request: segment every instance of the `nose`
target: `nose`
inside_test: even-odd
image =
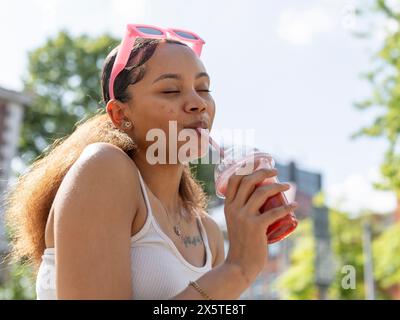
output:
[[[185,111],[189,113],[201,113],[207,110],[208,106],[207,102],[200,96],[196,92],[190,96],[185,103]]]

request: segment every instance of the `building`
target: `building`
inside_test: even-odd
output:
[[[1,193],[0,199],[1,203],[0,208],[0,257],[6,252],[8,251],[8,248],[4,226],[4,214],[3,209],[4,197],[8,182],[12,174],[11,169],[11,160],[16,156],[19,136],[20,136],[20,130],[23,120],[24,108],[30,105],[32,102],[33,97],[28,94],[5,89],[5,88],[0,87],[0,195]],[[0,272],[0,282],[2,275]]]

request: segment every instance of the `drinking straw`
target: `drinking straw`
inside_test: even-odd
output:
[[[225,158],[224,157],[224,149],[220,147],[218,143],[209,135],[209,142],[215,149],[219,154],[221,159]],[[201,129],[199,128],[195,129],[201,134]]]

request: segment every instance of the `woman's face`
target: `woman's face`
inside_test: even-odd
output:
[[[210,130],[212,125],[215,113],[215,103],[209,91],[210,87],[210,80],[202,62],[190,48],[181,45],[164,43],[160,43],[153,55],[145,64],[146,72],[142,80],[135,84],[128,86],[128,91],[132,99],[128,102],[129,108],[125,108],[125,116],[133,122],[132,137],[141,150],[145,150],[159,138],[154,138],[158,131],[153,129],[159,129],[165,133],[166,141],[165,152],[169,155],[170,137],[174,137],[172,143],[177,145],[177,150],[188,141],[195,141],[199,151],[202,143],[204,149],[204,140],[208,140],[205,134],[202,139],[197,135],[195,130],[187,130],[180,132],[184,129],[201,127]],[[180,133],[191,133],[191,137],[183,141],[174,141]],[[191,153],[191,159],[203,156],[207,150],[203,150],[195,155]],[[153,133],[150,137],[146,138],[151,129]],[[176,157],[177,151],[172,150]],[[176,125],[176,132],[172,127]]]

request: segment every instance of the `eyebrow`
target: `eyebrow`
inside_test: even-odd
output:
[[[153,84],[157,82],[158,81],[165,79],[174,79],[181,80],[182,78],[182,76],[178,74],[168,73],[167,74],[163,74],[157,78],[153,81]],[[209,75],[205,72],[201,72],[196,75],[195,79],[197,79],[201,77],[206,77],[210,79]]]

